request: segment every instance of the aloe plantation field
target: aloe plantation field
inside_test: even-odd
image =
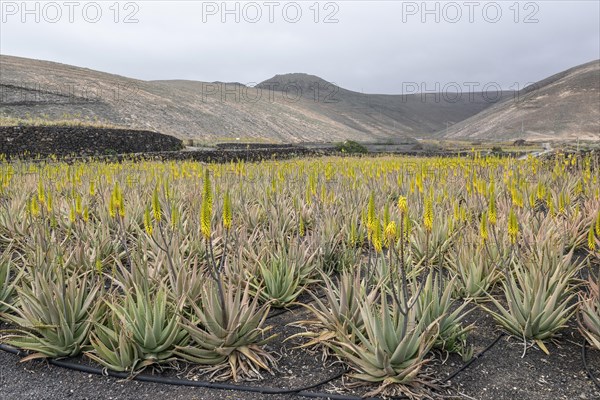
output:
[[[591,399],[600,397],[600,187],[597,156],[557,154],[550,160],[500,158],[473,153],[460,158],[374,157],[326,157],[252,163],[205,164],[194,162],[101,162],[19,161],[0,164],[0,318],[2,323],[0,395],[4,398],[85,398],[89,398],[276,399],[315,397],[344,399],[372,397],[511,399]],[[26,386],[45,381],[41,394]],[[118,378],[95,376],[98,371]]]

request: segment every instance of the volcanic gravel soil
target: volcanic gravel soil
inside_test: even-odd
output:
[[[441,392],[439,397],[450,395],[454,398],[489,400],[515,399],[544,400],[600,399],[600,391],[587,376],[581,358],[581,337],[572,323],[556,343],[548,343],[549,356],[534,347],[528,349],[523,358],[523,343],[515,338],[504,336],[477,360],[450,381],[450,386]],[[219,399],[243,400],[266,399],[280,400],[302,398],[294,394],[272,395],[141,382],[88,374],[50,365],[46,361],[20,363],[18,356],[0,350],[0,399],[25,400],[89,399],[94,400],[149,399],[153,400],[188,399],[206,400]],[[343,366],[333,360],[322,361],[322,353],[295,348],[302,340],[291,340],[284,343],[283,339],[302,330],[287,324],[310,317],[306,311],[300,307],[267,320],[281,336],[270,344],[270,350],[279,355],[279,368],[273,375],[266,373],[262,381],[244,383],[250,386],[260,386],[287,389],[311,385],[337,375],[343,370]],[[491,317],[479,309],[475,309],[466,318],[466,322],[476,324],[469,338],[477,355],[497,339],[500,333]],[[427,371],[442,381],[465,364],[459,355],[432,354],[433,360]],[[339,378],[331,382],[309,390],[311,392],[357,395],[365,394],[370,387],[352,390],[345,387],[349,379]],[[587,364],[596,375],[600,377],[600,353],[588,347]],[[162,376],[183,377],[183,371],[164,370]],[[86,359],[77,359],[73,362],[88,364]],[[144,373],[161,373],[155,370]],[[199,376],[191,379],[203,379]]]

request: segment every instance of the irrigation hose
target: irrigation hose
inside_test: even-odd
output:
[[[450,381],[460,373],[466,369],[471,365],[478,359],[480,358],[488,351],[499,342],[502,337],[506,335],[503,331],[496,339],[485,348],[481,351],[475,355],[466,363],[453,373],[442,381],[442,383],[446,383]]]
[[[592,381],[599,390],[600,388],[600,381],[594,374],[589,367],[587,363],[587,341],[585,338],[583,341],[581,355],[583,364],[585,369],[588,376]]]
[[[131,379],[143,382],[214,389],[223,390],[230,390],[244,392],[249,392],[272,395],[294,394],[298,396],[310,398],[325,398],[333,400],[365,400],[365,398],[358,396],[316,392],[310,392],[309,390],[323,385],[340,378],[348,371],[346,370],[342,371],[326,379],[307,386],[289,389],[283,389],[268,387],[262,387],[203,381],[195,381],[184,379],[141,374],[132,376],[128,373],[111,371],[92,366],[73,363],[69,361],[53,359],[46,359],[48,363],[55,366],[84,373],[102,376],[108,376],[120,379]],[[504,335],[502,332],[494,341],[460,368],[442,381],[442,383],[448,382],[471,365],[493,347]],[[22,357],[26,355],[26,353],[11,346],[4,344],[0,344],[0,350]],[[583,361],[589,376],[599,388],[600,384],[587,367],[585,355],[585,343],[582,350]],[[397,400],[405,397],[393,397]],[[371,400],[376,400],[376,398],[371,398]]]
[[[202,381],[194,381],[185,379],[165,377],[141,374],[135,375],[131,375],[127,373],[107,370],[92,366],[77,364],[69,361],[52,359],[46,359],[49,364],[63,368],[96,375],[107,376],[122,379],[131,379],[143,382],[147,382],[183,386],[199,387],[224,390],[231,390],[264,394],[276,395],[287,394],[296,394],[301,396],[308,395],[307,397],[328,397],[332,398],[330,394],[323,394],[307,392],[305,391],[328,383],[341,377],[347,370],[342,371],[326,379],[313,384],[297,388],[287,389],[281,389],[269,387],[262,387]],[[0,344],[0,350],[23,357],[25,353],[9,345]],[[355,399],[355,396],[348,399]]]

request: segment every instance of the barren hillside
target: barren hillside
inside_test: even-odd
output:
[[[467,95],[459,102],[448,102],[444,96],[426,95],[369,95],[343,89],[314,76],[303,74],[278,75],[252,88],[236,83],[185,81],[143,81],[58,63],[0,55],[0,115],[15,117],[41,117],[51,120],[74,118],[96,120],[109,124],[157,131],[183,138],[218,140],[230,138],[258,139],[281,142],[356,140],[370,140],[427,136],[449,125],[469,117],[491,105],[478,94],[472,102]]]
[[[518,138],[547,140],[560,139],[579,139],[600,140],[600,59],[570,69],[554,75],[527,87],[514,96],[494,105],[446,130],[438,132],[438,136],[444,138],[468,138],[505,140]]]

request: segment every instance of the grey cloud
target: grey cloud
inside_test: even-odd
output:
[[[504,14],[498,23],[489,23],[476,11],[473,24],[463,18],[459,23],[435,22],[430,14],[426,23],[421,22],[419,13],[402,20],[403,2],[338,1],[337,24],[313,23],[312,2],[301,2],[303,16],[297,24],[288,23],[276,12],[274,24],[263,20],[259,24],[222,22],[217,14],[202,22],[202,2],[138,2],[137,24],[113,23],[108,6],[113,3],[102,3],[104,13],[102,21],[92,24],[77,18],[74,23],[61,21],[55,24],[29,22],[24,24],[12,15],[0,27],[0,51],[5,54],[44,59],[82,66],[141,79],[182,79],[257,82],[279,73],[304,72],[320,76],[348,89],[373,93],[400,93],[405,82],[423,83],[429,88],[453,82],[498,82],[503,88],[538,80],[565,69],[600,57],[600,4],[595,1],[536,1],[538,23],[514,23],[513,2],[498,2]],[[526,16],[525,2],[521,2],[519,20]],[[464,2],[457,1],[463,13],[467,10]],[[326,13],[322,8],[318,18],[323,19]],[[435,7],[436,2],[427,2],[429,8]],[[448,3],[440,2],[438,8]]]

